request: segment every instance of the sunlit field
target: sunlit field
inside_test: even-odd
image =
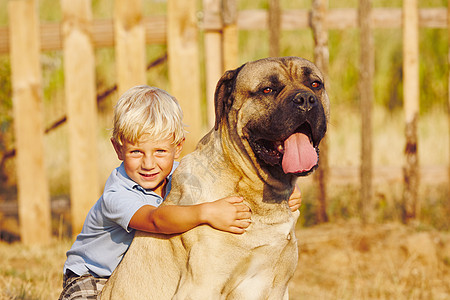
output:
[[[298,228],[297,235],[300,250],[299,263],[293,279],[290,284],[290,299],[394,299],[398,300],[421,299],[450,299],[450,234],[446,232],[439,232],[430,228],[409,227],[395,223],[391,223],[363,226],[357,222],[338,222],[306,228]],[[55,240],[47,247],[27,247],[17,243],[13,244],[0,243],[0,299],[57,299],[61,290],[62,277],[61,269],[65,259],[64,253],[70,246],[70,240]]]

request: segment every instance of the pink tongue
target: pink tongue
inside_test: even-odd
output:
[[[297,133],[290,136],[284,143],[284,153],[282,163],[282,168],[285,173],[296,173],[308,171],[312,169],[317,163],[317,154],[315,150],[311,144],[308,137],[304,134],[300,133]]]

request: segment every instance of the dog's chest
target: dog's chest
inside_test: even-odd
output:
[[[251,225],[243,236],[243,238],[247,240],[250,248],[266,247],[271,248],[284,247],[287,243],[296,242],[295,238],[294,229],[294,220],[290,220],[284,223],[272,224],[263,223],[258,220],[258,218],[254,218]]]
[[[255,222],[250,226],[254,226],[241,236],[245,239],[248,250],[245,255],[236,260],[234,267],[230,273],[229,281],[234,283],[232,291],[227,298],[232,299],[264,299],[270,294],[276,277],[280,275],[288,279],[293,274],[298,258],[297,243],[294,232],[293,222],[288,222],[280,224],[264,224]],[[282,298],[279,294],[276,299]],[[284,284],[277,283],[281,286]]]

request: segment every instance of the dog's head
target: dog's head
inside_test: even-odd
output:
[[[301,176],[311,173],[318,166],[318,147],[327,129],[327,121],[329,117],[329,101],[325,88],[324,79],[321,73],[315,65],[309,61],[298,57],[284,57],[280,58],[269,58],[247,63],[237,69],[226,72],[218,82],[215,94],[216,118],[215,130],[224,127],[236,133],[231,136],[237,136],[251,156],[255,158],[262,168],[276,171],[281,170],[286,174],[293,174]]]

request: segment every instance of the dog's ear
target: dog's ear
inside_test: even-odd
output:
[[[215,130],[219,129],[219,125],[223,117],[227,115],[233,103],[233,100],[231,96],[232,92],[233,92],[237,75],[243,66],[233,70],[226,71],[217,84],[215,92],[214,102],[215,104]]]

